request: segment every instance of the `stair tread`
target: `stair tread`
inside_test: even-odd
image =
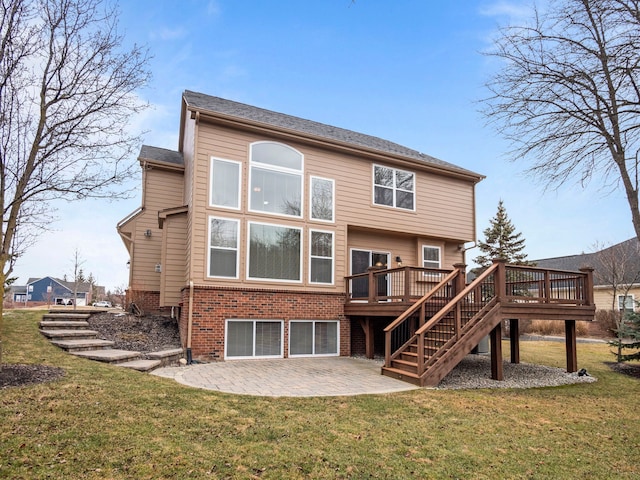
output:
[[[112,341],[100,339],[68,339],[66,340],[52,340],[51,343],[56,346],[63,348],[76,348],[94,346],[96,347],[101,346],[110,346],[115,343]]]
[[[415,373],[406,371],[406,370],[399,369],[392,367],[388,367],[384,366],[383,365],[382,370],[387,372],[391,372],[399,375],[406,376],[414,378],[418,378],[418,375]]]
[[[75,328],[80,327],[89,327],[89,323],[85,320],[44,320],[39,323],[41,329],[46,329],[46,327],[52,328],[67,327],[73,327]]]
[[[122,360],[133,359],[140,356],[141,352],[115,349],[102,349],[100,350],[90,350],[71,352],[70,353],[77,356],[94,360],[106,362],[117,362]]]
[[[177,355],[182,355],[184,349],[180,348],[175,348],[177,349],[170,349],[148,353],[147,356],[153,359],[155,359],[167,357]]]
[[[61,338],[78,337],[87,337],[91,336],[96,337],[99,333],[99,332],[92,330],[83,329],[79,330],[75,330],[55,329],[51,330],[41,329],[40,331],[45,337],[53,339]]]
[[[117,366],[128,368],[143,372],[147,372],[161,365],[163,363],[159,360],[140,359],[136,360],[133,360],[117,364]]]

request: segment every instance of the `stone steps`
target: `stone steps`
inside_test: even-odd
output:
[[[52,344],[71,354],[79,357],[111,364],[143,372],[149,372],[159,367],[177,364],[184,354],[182,348],[171,349],[145,354],[139,352],[111,348],[115,342],[98,338],[99,332],[89,329],[88,319],[91,314],[65,313],[49,313],[44,315],[39,325],[41,334],[50,340]]]
[[[89,329],[89,323],[85,320],[75,320],[71,321],[55,320],[42,320],[39,324],[40,330],[55,330],[59,329],[64,330]]]

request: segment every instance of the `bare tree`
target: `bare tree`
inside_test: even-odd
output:
[[[626,194],[636,234],[640,240],[639,185],[640,81],[640,0],[560,0],[548,3],[548,10],[541,12],[534,8],[530,24],[501,28],[494,49],[486,54],[499,59],[501,67],[487,85],[492,94],[484,102],[484,112],[490,122],[512,143],[514,159],[526,159],[532,162],[528,172],[550,187],[557,187],[572,179],[585,184],[594,177],[603,178],[603,186],[619,188],[621,184]]]
[[[82,266],[85,263],[81,256],[78,248],[76,248],[73,255],[72,259],[73,269],[73,309],[77,311],[78,288],[79,290],[80,285],[86,282],[83,271]]]
[[[116,197],[124,195],[123,182],[134,174],[135,166],[131,159],[140,139],[128,127],[130,117],[147,107],[135,94],[149,80],[147,51],[136,46],[126,50],[117,27],[117,11],[110,0],[0,0],[0,28],[2,35],[0,46],[0,207],[3,216],[0,237],[0,289],[4,286],[17,260],[54,218],[51,201],[61,199],[72,200],[93,197]]]

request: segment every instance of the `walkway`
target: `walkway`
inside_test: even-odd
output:
[[[154,370],[151,374],[174,379],[183,385],[229,393],[271,397],[290,396],[310,397],[317,396],[342,396],[389,393],[412,390],[418,388],[405,382],[381,375],[381,361],[344,357],[328,357],[324,358],[300,358],[226,361],[180,367],[166,367]]]

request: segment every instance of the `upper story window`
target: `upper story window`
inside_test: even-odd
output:
[[[234,209],[240,209],[241,173],[241,163],[217,158],[211,158],[210,206]]]
[[[374,204],[387,206],[409,210],[415,210],[415,173],[378,165],[374,165],[373,178],[374,176]]]
[[[249,197],[249,207],[251,211],[298,217],[302,217],[303,163],[303,155],[295,149],[279,143],[271,142],[259,142],[251,145],[250,158],[251,163]]]
[[[311,177],[310,196],[310,218],[314,220],[330,222],[334,222],[335,210],[335,191],[334,180],[316,177]]]

